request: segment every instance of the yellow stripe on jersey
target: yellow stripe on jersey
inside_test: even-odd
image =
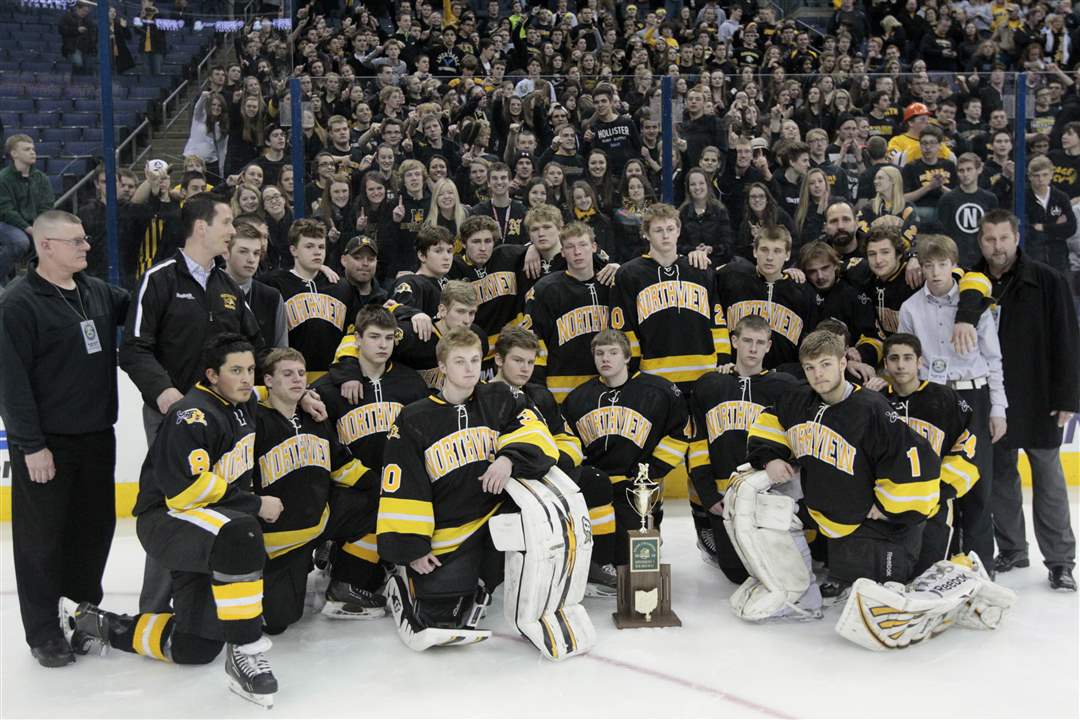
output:
[[[786,432],[780,423],[776,415],[770,412],[761,412],[755,420],[748,433],[748,438],[757,438],[774,444],[781,445],[791,451]]]
[[[730,336],[727,328],[713,328],[712,333],[714,348],[717,355],[730,355],[731,351]]]
[[[687,457],[688,468],[692,471],[698,468],[709,465],[710,460],[707,440],[701,439],[690,442],[688,450]]]
[[[545,381],[549,390],[554,396],[557,403],[561,404],[569,393],[581,385],[596,377],[595,373],[594,375],[572,376],[548,376]]]
[[[168,511],[169,516],[193,524],[210,533],[216,536],[224,525],[230,521],[229,517],[217,511],[207,508],[199,508],[190,510],[180,511],[172,510]]]
[[[344,543],[341,546],[343,551],[348,554],[371,563],[379,563],[379,557],[377,547],[377,538],[376,534],[372,533],[364,536],[358,540]]]
[[[673,383],[680,383],[691,382],[698,379],[702,375],[716,367],[717,362],[715,353],[704,355],[682,355],[657,358],[642,358],[640,366],[641,371],[662,377]]]
[[[328,506],[323,509],[319,522],[310,527],[292,530],[263,533],[264,544],[268,557],[272,559],[302,547],[322,534],[326,526],[330,512]]]
[[[653,452],[653,457],[662,462],[672,467],[676,467],[684,462],[689,444],[685,441],[674,438],[670,436],[665,436],[659,442]]]
[[[958,284],[959,291],[975,290],[985,297],[990,297],[992,293],[992,284],[986,275],[978,272],[969,271],[964,273]]]
[[[928,517],[932,516],[937,510],[939,503],[939,494],[940,484],[937,478],[930,480],[905,483],[896,483],[887,478],[878,478],[875,484],[874,494],[882,509],[891,514],[900,514],[906,512],[915,512]]]
[[[212,584],[211,588],[216,606],[218,618],[223,621],[250,620],[262,615],[263,579],[256,580],[219,584]]]
[[[435,526],[432,502],[426,501],[395,498],[384,496],[380,498],[376,533],[380,535],[387,533],[415,534],[430,537],[434,532]]]
[[[859,524],[847,524],[841,523],[831,520],[823,514],[816,510],[808,508],[809,513],[816,523],[821,531],[826,537],[833,538],[843,537],[852,533],[859,527]]]
[[[354,459],[331,472],[330,476],[332,481],[340,486],[349,487],[353,487],[369,469],[356,459]]]
[[[874,350],[878,362],[881,362],[883,351],[883,343],[878,339],[865,335],[861,336],[855,346],[866,345],[870,347]]]
[[[700,507],[702,504],[696,488],[692,482],[688,482],[687,485],[687,489],[688,501],[691,505]]]
[[[459,526],[447,528],[441,528],[434,531],[431,544],[433,554],[442,555],[450,553],[456,550],[470,537],[485,525],[501,504],[500,503],[488,513],[482,517]]]
[[[344,335],[334,354],[333,362],[336,362],[342,358],[347,357],[358,358],[358,351],[356,343],[356,338],[355,334]]]
[[[162,645],[162,639],[164,631],[173,614],[169,613],[145,613],[139,615],[132,637],[132,645],[135,652],[141,655],[164,661],[169,661],[164,652]]]
[[[498,438],[497,445],[497,451],[501,451],[513,444],[527,444],[538,448],[546,455],[557,462],[559,458],[559,448],[545,424],[536,419],[521,422],[521,427],[513,432],[501,434]]]
[[[731,480],[731,475],[726,477],[716,479],[716,487],[718,492],[725,494],[730,486]]]
[[[600,535],[613,534],[615,531],[615,517],[612,503],[610,503],[589,509],[589,515],[593,536]]]
[[[566,433],[560,433],[553,435],[556,445],[560,451],[568,456],[575,467],[581,465],[584,459],[581,442],[576,436]]]
[[[977,466],[960,455],[946,455],[942,461],[940,480],[955,489],[957,497],[963,497],[979,479],[979,471]]]
[[[636,332],[637,331],[625,331],[631,348],[631,358],[637,357],[641,356],[640,344]],[[621,328],[615,328],[620,330]]]
[[[194,481],[183,490],[175,495],[166,499],[166,504],[171,510],[184,511],[198,508],[213,504],[223,497],[227,489],[226,479],[210,471],[204,471],[197,476]]]

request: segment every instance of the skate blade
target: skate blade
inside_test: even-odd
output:
[[[229,676],[228,681],[228,686],[231,692],[252,703],[267,709],[272,709],[275,695],[273,693],[265,694],[261,694],[251,693],[243,689],[239,682]]]
[[[616,589],[601,585],[591,583],[587,583],[585,591],[585,597],[596,598],[611,598],[617,595]]]
[[[327,601],[320,611],[321,614],[332,619],[343,620],[373,620],[385,617],[387,612],[385,607],[377,608],[366,608],[360,611],[354,611],[346,610],[343,603]]]

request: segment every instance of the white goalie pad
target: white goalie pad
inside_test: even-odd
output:
[[[856,581],[835,629],[840,635],[863,647],[873,650],[900,649],[935,636],[955,624],[972,629],[994,629],[999,625],[1005,613],[1016,601],[1016,595],[1010,590],[991,581],[974,552],[946,561],[939,561],[906,587],[896,583],[879,584],[866,578]]]
[[[517,628],[549,660],[561,660],[588,652],[595,643],[595,630],[587,613],[580,603],[585,593],[593,543],[588,508],[577,486],[558,468],[552,468],[542,480],[510,480],[506,489],[522,512],[496,515],[489,522],[489,530],[495,547],[505,552],[504,613],[507,621]]]
[[[436,646],[464,645],[480,642],[491,637],[491,631],[466,629],[452,629],[428,627],[418,620],[414,611],[414,603],[403,573],[395,573],[390,576],[386,588],[387,603],[401,639],[408,648],[420,652]]]
[[[795,514],[796,504],[792,498],[768,492],[771,484],[764,470],[739,473],[733,479],[725,496],[723,522],[734,547],[750,576],[733,594],[730,600],[733,610],[738,617],[750,621],[774,619],[790,614],[794,617],[819,616],[820,596],[812,577],[809,550],[802,532],[802,523]]]

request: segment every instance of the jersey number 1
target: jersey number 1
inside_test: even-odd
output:
[[[921,469],[920,460],[918,455],[918,451],[916,447],[913,447],[908,450],[906,454],[910,464],[912,478],[918,478],[921,473]]]

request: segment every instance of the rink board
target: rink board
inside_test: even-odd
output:
[[[139,471],[145,456],[146,448],[141,411],[142,399],[126,374],[119,372],[119,387],[120,413],[116,427],[117,446],[116,505],[118,517],[129,517],[136,498]],[[1062,458],[1067,484],[1080,487],[1080,416],[1074,416],[1065,429]],[[11,466],[7,435],[0,421],[0,521],[9,521],[11,516]],[[687,494],[687,477],[684,468],[677,468],[665,478],[665,498],[685,498]],[[1030,485],[1030,471],[1026,458],[1021,454],[1019,468],[1024,485]]]

